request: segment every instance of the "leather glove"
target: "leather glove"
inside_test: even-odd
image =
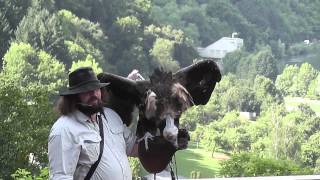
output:
[[[188,145],[188,141],[190,141],[190,136],[187,130],[185,129],[179,129],[178,132],[178,148],[179,150],[186,149]]]
[[[141,75],[138,70],[134,69],[127,77],[127,78],[135,81],[144,80],[145,80]]]

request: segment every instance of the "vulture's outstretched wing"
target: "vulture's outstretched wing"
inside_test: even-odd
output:
[[[146,84],[149,82],[145,81],[134,81],[114,74],[108,73],[101,73],[97,76],[101,83],[102,82],[110,82],[110,86],[107,86],[107,90],[108,94],[106,99],[104,99],[105,102],[107,107],[109,107],[118,113],[121,118],[126,125],[129,126],[132,120],[132,114],[135,106],[139,104],[141,100],[141,98],[145,90],[143,89],[145,86],[141,84]]]
[[[203,104],[201,105],[203,105],[207,103],[211,96],[212,92],[215,87],[216,83],[220,81],[221,79],[221,74],[219,69],[217,65],[214,61],[210,60],[204,60],[206,61],[201,61],[197,63],[187,67],[180,70],[174,74],[174,78],[178,80],[180,84],[184,86],[191,95],[193,99],[195,105]]]

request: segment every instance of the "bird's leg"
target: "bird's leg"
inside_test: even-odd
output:
[[[138,142],[142,141],[143,139],[145,143],[145,147],[147,151],[149,149],[148,144],[148,139],[154,140],[153,139],[154,136],[150,133],[148,132],[146,132],[144,136],[142,138],[138,139]]]

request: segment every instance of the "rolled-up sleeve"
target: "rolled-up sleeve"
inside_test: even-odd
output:
[[[76,168],[80,153],[82,147],[72,142],[70,137],[62,133],[61,134],[55,135],[51,135],[49,136],[48,147],[49,169],[50,179],[53,180],[65,180],[69,179],[72,180]]]
[[[124,133],[124,138],[126,145],[126,151],[127,155],[131,155],[130,156],[134,155],[133,153],[132,155],[134,147],[136,143],[137,138],[135,134],[135,132],[134,132],[129,128],[125,125],[122,126],[124,126],[124,130],[123,135]]]

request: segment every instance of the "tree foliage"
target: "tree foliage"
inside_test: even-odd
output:
[[[275,44],[279,39],[286,44],[294,42],[302,41],[311,37],[315,37],[319,30],[319,19],[317,13],[319,9],[318,7],[319,3],[314,1],[301,2],[299,1],[282,1],[272,0],[267,2],[261,1],[248,1],[242,0],[238,1],[230,0],[225,1],[221,0],[211,1],[199,0],[193,1],[153,1],[153,5],[151,9],[151,15],[156,21],[162,24],[169,24],[178,27],[188,34],[197,45],[207,46],[217,40],[222,36],[230,36],[232,32],[238,32],[240,37],[245,40],[245,46],[247,50],[253,51],[258,44]],[[282,54],[278,52],[277,57]],[[273,48],[274,53],[277,49]]]
[[[64,44],[64,38],[60,22],[57,15],[48,11],[47,9],[42,7],[40,3],[36,3],[31,7],[29,8],[27,13],[21,21],[15,32],[15,38],[16,42],[20,43],[21,42],[31,44],[33,48],[41,49],[45,51],[55,55],[60,59],[63,59],[65,53]]]
[[[283,175],[294,175],[309,174],[311,169],[303,169],[293,162],[286,160],[278,160],[270,158],[262,158],[255,154],[251,153],[241,153],[239,154],[234,154],[231,159],[226,161],[222,162],[220,173],[225,176],[230,177],[242,177],[263,176],[267,176],[274,175],[278,176]]]
[[[1,133],[0,138],[3,148],[1,148],[1,160],[2,164],[0,173],[3,178],[7,178],[18,167],[36,169],[46,164],[47,160],[47,137],[51,126],[56,116],[52,109],[53,104],[51,99],[58,89],[65,84],[65,74],[64,65],[42,50],[37,51],[28,44],[21,43],[16,45],[14,42],[4,57],[4,65],[3,70],[0,74],[0,112],[1,116],[0,121]]]
[[[276,84],[277,88],[282,91],[284,95],[299,96],[304,96],[308,95],[313,96],[318,96],[316,83],[317,84],[318,83],[317,78],[318,74],[318,70],[314,69],[311,65],[307,63],[304,63],[299,67],[295,65],[286,66],[282,73],[277,77]]]
[[[69,71],[70,72],[71,72],[77,69],[77,68],[84,67],[91,67],[96,74],[102,73],[103,71],[99,65],[91,55],[89,55],[85,58],[87,59],[76,61],[78,62],[73,62],[71,67]]]

